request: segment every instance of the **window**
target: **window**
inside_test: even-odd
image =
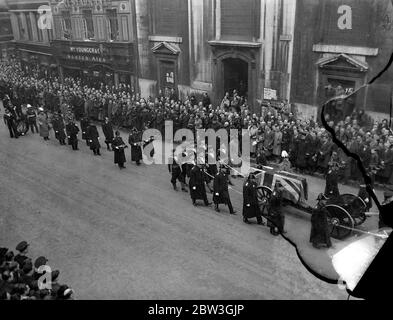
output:
[[[118,20],[117,13],[116,9],[108,9],[107,8],[106,13],[108,24],[108,26],[109,40],[116,41],[120,40],[119,37],[119,25]]]
[[[62,27],[63,33],[62,38],[69,40],[71,39],[71,29],[72,31],[71,25],[71,21],[70,12],[68,11],[63,11],[62,14]]]
[[[21,40],[25,40],[27,36],[25,28],[24,28],[22,20],[22,15],[25,13],[21,13],[17,15],[18,19],[18,25],[20,38]]]
[[[90,10],[84,10],[82,11],[84,22],[84,27],[85,33],[84,38],[86,39],[93,40],[95,37],[93,20],[92,11]]]

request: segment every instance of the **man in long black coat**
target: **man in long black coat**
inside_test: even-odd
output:
[[[220,168],[219,173],[215,176],[213,184],[213,201],[215,204],[215,209],[218,213],[219,211],[219,204],[223,204],[228,205],[230,212],[230,214],[235,214],[236,212],[234,210],[230,199],[228,187],[229,181],[228,175],[225,173],[225,169],[224,166],[220,166]]]
[[[55,133],[55,137],[59,142],[62,145],[66,145],[65,140],[66,139],[65,128],[63,119],[60,114],[55,114],[54,118],[52,122],[53,129]]]
[[[142,160],[142,145],[141,147],[142,139],[142,133],[140,132],[134,127],[132,132],[129,136],[129,143],[131,146],[131,160],[136,162],[137,165],[140,165],[140,161]]]
[[[71,145],[73,150],[78,150],[78,139],[77,135],[79,131],[79,129],[76,124],[72,121],[70,121],[66,126],[66,130],[68,138],[68,144]]]
[[[207,199],[206,191],[205,186],[205,180],[204,173],[200,165],[198,164],[197,164],[191,169],[190,174],[189,185],[191,198],[194,206],[195,204],[196,206],[196,200],[200,200],[199,199],[203,200],[206,206],[210,205],[210,204]]]
[[[340,195],[338,186],[339,172],[339,168],[335,165],[330,167],[326,175],[326,182],[324,195],[329,198],[335,198],[339,196]]]
[[[107,146],[107,150],[111,151],[110,143],[111,145],[112,143],[114,138],[114,134],[113,130],[112,125],[109,121],[109,117],[105,117],[105,120],[103,124],[102,125],[102,130],[104,134],[105,138],[105,142]]]
[[[3,118],[4,116],[4,121],[8,128],[10,135],[11,138],[18,138],[19,136],[19,134],[17,130],[16,119],[16,115],[8,109],[6,107],[5,112]]]
[[[120,132],[116,131],[115,135],[116,135],[112,142],[112,146],[114,153],[114,163],[118,165],[120,169],[121,169],[125,168],[124,164],[126,160],[124,149],[128,147],[120,136]]]
[[[184,167],[180,164],[178,159],[175,155],[172,158],[172,164],[168,164],[168,169],[171,174],[171,182],[175,191],[177,191],[177,181],[179,181],[181,185],[181,190],[184,192],[188,192],[185,186],[186,185],[185,180],[186,176],[186,172],[184,171]]]
[[[87,129],[87,135],[89,138],[89,145],[91,150],[93,151],[94,155],[101,155],[100,152],[100,148],[101,146],[99,140],[99,134],[97,128],[94,124],[90,124],[88,128]]]
[[[328,214],[327,210],[321,202],[319,201],[316,207],[313,211],[311,218],[311,226],[310,241],[314,247],[319,249],[320,247],[325,246],[329,249],[332,245],[329,232],[328,219]],[[324,195],[320,195],[320,197],[322,196]]]
[[[80,122],[82,133],[82,139],[85,140],[87,145],[89,146],[89,138],[87,132],[87,130],[89,126],[89,120],[87,117],[83,117]]]
[[[257,217],[257,223],[261,225],[263,224],[262,219],[261,213],[258,205],[257,192],[257,184],[255,180],[255,174],[251,173],[243,187],[243,221],[248,224],[251,222],[247,219]]]

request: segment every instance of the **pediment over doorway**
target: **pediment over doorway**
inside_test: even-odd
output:
[[[166,42],[160,42],[153,46],[153,48],[151,49],[153,53],[159,54],[170,55],[178,55],[181,51],[179,47],[175,44],[170,43]]]
[[[316,64],[320,67],[318,68],[326,69],[343,70],[350,71],[365,72],[369,69],[368,62],[361,61],[346,54],[339,54],[329,57],[325,57],[318,60]]]

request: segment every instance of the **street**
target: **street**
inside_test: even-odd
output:
[[[212,207],[192,206],[189,194],[174,191],[170,183],[170,175],[166,165],[138,166],[127,162],[127,169],[121,171],[113,163],[113,153],[103,148],[101,157],[94,156],[84,142],[80,140],[80,151],[72,151],[69,146],[60,146],[51,131],[51,141],[43,141],[38,134],[29,134],[19,139],[10,139],[4,123],[0,127],[0,245],[14,248],[19,241],[25,240],[31,243],[30,256],[45,255],[51,268],[60,270],[60,279],[75,289],[77,299],[346,299],[347,293],[336,286],[327,284],[317,279],[303,267],[292,245],[281,237],[273,237],[265,226],[243,224],[241,215],[242,195],[231,190],[231,198],[238,215],[230,216],[226,207],[218,214]],[[286,229],[302,238],[300,251],[305,251],[307,258],[318,256],[308,242],[310,227],[308,218],[295,215],[286,215]],[[324,184],[321,179],[309,178],[310,199],[315,199],[317,194],[323,190]],[[234,189],[240,192],[243,179],[234,179]],[[130,157],[128,148],[126,154],[128,162]],[[123,133],[123,138],[126,142],[128,137]]]

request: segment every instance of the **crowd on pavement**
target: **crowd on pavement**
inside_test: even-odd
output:
[[[240,96],[235,89],[232,93],[227,92],[219,105],[214,106],[207,93],[199,98],[192,94],[181,101],[174,90],[160,91],[157,97],[142,98],[130,85],[121,84],[110,87],[102,83],[96,88],[83,85],[81,79],[67,78],[62,82],[57,78],[47,79],[38,77],[38,72],[31,71],[27,74],[16,60],[1,62],[0,81],[0,93],[3,98],[7,95],[16,109],[16,116],[26,115],[26,124],[32,131],[37,129],[34,114],[37,113],[37,120],[40,124],[40,134],[47,140],[52,121],[51,117],[56,112],[64,118],[64,124],[87,117],[91,120],[103,121],[106,117],[114,127],[142,130],[154,127],[163,133],[165,120],[173,120],[174,132],[179,128],[200,129],[243,129],[248,130],[251,138],[251,154],[259,166],[271,163],[281,163],[284,158],[284,168],[295,170],[302,173],[313,174],[317,172],[325,175],[332,160],[340,165],[340,182],[347,183],[351,180],[358,182],[363,181],[355,160],[346,156],[333,142],[330,135],[317,119],[304,120],[297,118],[296,113],[286,101],[274,106],[269,104],[261,105],[261,114],[252,113],[246,98]],[[386,118],[382,122],[374,121],[362,111],[355,111],[344,119],[332,121],[326,116],[330,126],[334,127],[337,137],[346,144],[347,148],[360,156],[367,170],[373,173],[377,182],[383,184],[393,184],[393,135]]]
[[[73,300],[73,290],[68,285],[59,283],[60,270],[51,270],[48,264],[48,259],[42,255],[34,260],[28,257],[29,245],[26,241],[22,241],[15,247],[16,253],[8,248],[0,248],[0,300]]]

